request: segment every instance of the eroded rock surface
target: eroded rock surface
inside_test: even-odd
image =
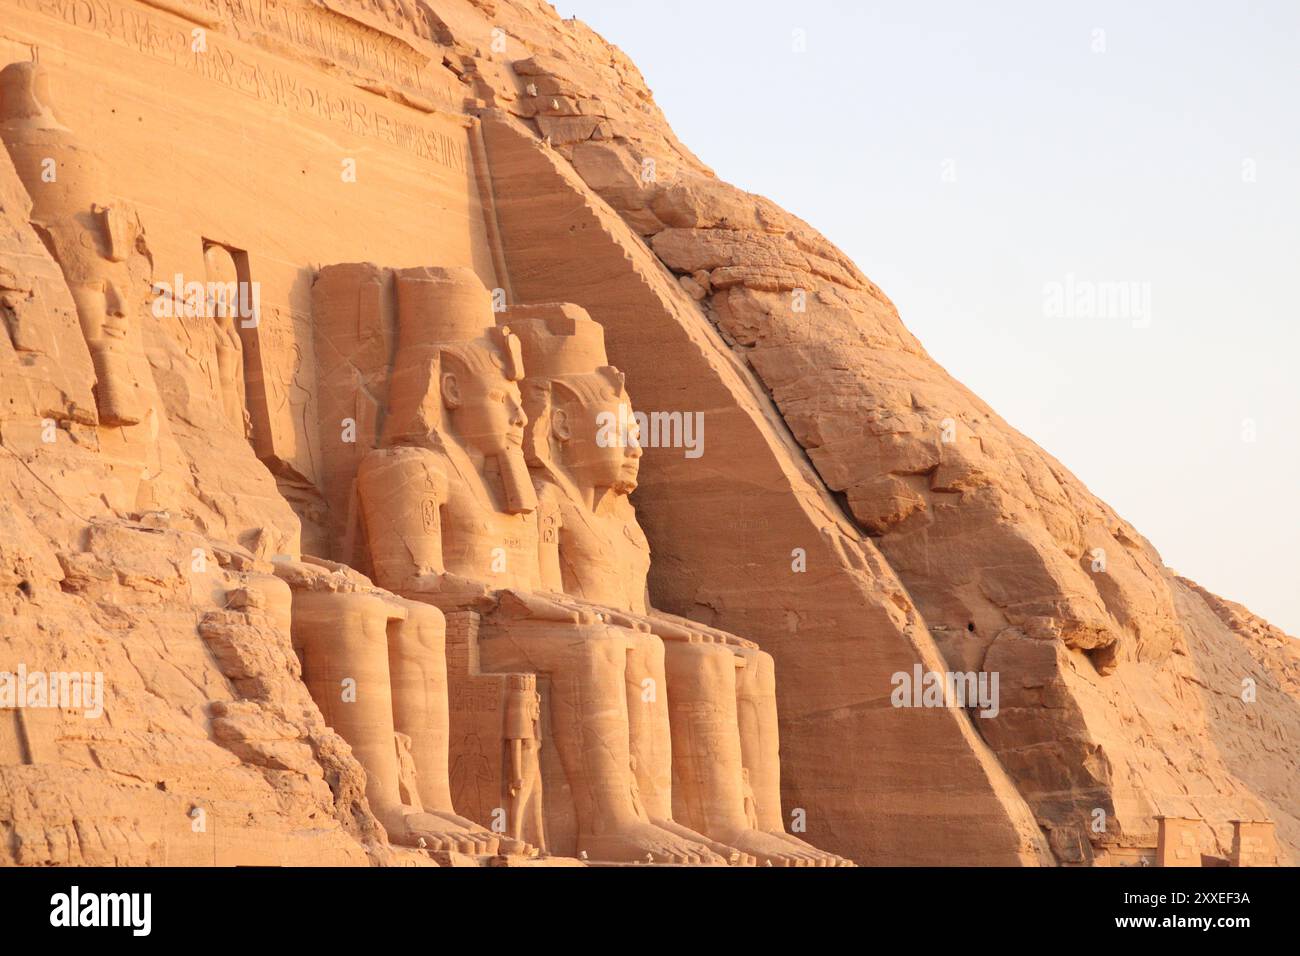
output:
[[[1196,819],[1203,854],[1231,857],[1234,820],[1274,820],[1283,859],[1300,848],[1300,662],[1294,639],[1166,569],[1150,542],[929,358],[882,291],[810,226],[770,202],[724,184],[674,136],[633,63],[586,27],[530,0],[291,0],[277,5],[106,0],[89,15],[41,0],[1,0],[0,66],[13,63],[0,114],[0,428],[2,669],[103,674],[103,716],[41,707],[0,710],[0,860],[21,863],[429,862],[417,836],[389,842],[365,768],[304,683],[290,592],[365,594],[387,606],[408,599],[378,587],[355,478],[365,454],[385,445],[397,346],[390,269],[465,268],[510,308],[570,302],[594,319],[638,409],[704,418],[703,450],[647,446],[633,503],[650,548],[649,605],[758,644],[775,663],[783,824],[819,848],[865,863],[1114,863],[1156,847],[1156,816]],[[894,677],[917,669],[999,675],[997,715],[967,707],[893,707]],[[392,806],[450,810],[450,796],[420,789],[421,737],[391,727]],[[188,281],[257,285],[257,311],[186,311]],[[477,641],[478,611],[457,604],[445,623],[449,671]],[[49,73],[50,104],[15,98],[35,60]],[[486,691],[452,677],[453,726]],[[478,852],[492,841],[462,834],[447,845]],[[61,181],[91,156],[102,175]],[[77,208],[62,234],[48,220],[65,206]],[[559,786],[546,759],[528,778]],[[471,763],[451,764],[452,797]]]

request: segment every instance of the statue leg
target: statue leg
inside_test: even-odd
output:
[[[418,773],[417,786],[421,802],[426,811],[451,810],[448,755],[449,737],[448,690],[445,663],[445,620],[438,608],[413,602],[401,601],[409,616],[390,628],[388,645],[395,729],[411,737],[411,752]]]
[[[543,806],[544,794],[541,788],[540,769],[540,743],[536,740],[527,742],[526,747],[530,770],[527,780],[524,805],[528,808],[529,823],[537,841],[540,851],[544,854],[548,851],[545,842],[545,818]]]
[[[697,642],[669,641],[666,650],[672,744],[674,818],[685,825],[710,835],[744,829],[743,796],[741,785],[741,753],[735,713],[735,669],[730,654],[718,645]]]
[[[328,724],[346,740],[366,772],[366,795],[373,811],[391,835],[401,820],[401,803],[398,794],[398,761],[393,739],[392,703],[387,654],[387,625],[391,609],[380,599],[369,595],[326,592],[294,591],[292,609],[292,637],[302,661],[304,681]]]
[[[674,819],[720,843],[754,856],[760,865],[789,866],[816,866],[815,855],[749,824],[745,811],[742,747],[737,706],[737,659],[726,645],[709,642],[668,641],[666,650],[672,743]]]
[[[544,836],[544,816],[541,809],[540,770],[538,745],[535,740],[522,741],[524,770],[521,789],[511,799],[508,817],[511,837],[521,845],[527,847],[526,838],[532,838],[543,855],[546,851]]]
[[[664,641],[655,635],[629,631],[628,665],[625,674],[627,693],[631,748],[636,779],[643,805],[652,823],[681,837],[705,844],[716,854],[736,865],[753,865],[753,858],[732,847],[725,846],[673,819],[672,782],[673,778],[672,739]]]
[[[732,653],[744,660],[746,665],[737,672],[737,704],[743,763],[748,770],[755,801],[759,827],[770,832],[784,830],[780,796],[779,740],[777,725],[774,666],[771,656],[762,651],[746,648],[731,648]]]
[[[393,843],[415,846],[423,840],[427,849],[474,851],[475,847],[461,835],[449,834],[450,826],[419,808],[401,803],[389,653],[389,621],[402,620],[404,609],[372,594],[295,590],[292,605],[292,637],[303,664],[303,679],[328,724],[347,741],[366,773],[366,793],[369,804]]]
[[[814,855],[816,866],[846,866],[848,862],[835,855],[818,849],[785,831],[780,791],[779,736],[777,718],[775,669],[772,656],[758,649],[731,647],[730,651],[745,662],[745,666],[737,671],[737,707],[743,765],[747,769],[754,799],[759,829],[785,840],[798,849]]]
[[[223,411],[228,421],[242,437],[244,431],[244,419],[245,399],[243,390],[240,386],[242,359],[242,352],[228,343],[232,331],[218,327],[217,332],[216,358],[218,370],[218,391]]]
[[[496,854],[500,849],[500,838],[468,819],[455,814],[450,791],[448,685],[445,660],[446,623],[442,612],[434,606],[413,601],[395,600],[406,612],[405,620],[393,621],[389,627],[388,650],[395,730],[410,736],[412,757],[415,762],[417,788],[423,811],[444,821],[441,828],[459,851],[471,854]]]
[[[628,632],[601,624],[574,625],[522,620],[505,622],[485,628],[479,639],[481,669],[495,672],[528,671],[549,677],[550,738],[567,778],[578,824],[578,849],[593,860],[621,862],[708,863],[722,862],[703,845],[663,830],[638,813],[634,802],[626,679],[629,646]]]
[[[651,819],[670,819],[672,815],[672,768],[671,735],[663,642],[657,636],[627,631],[629,645],[625,675],[629,722],[630,752],[634,762],[636,779],[643,805]]]

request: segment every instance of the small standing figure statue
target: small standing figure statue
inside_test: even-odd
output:
[[[508,835],[514,839],[528,842],[545,852],[543,824],[540,758],[541,740],[541,698],[536,688],[536,674],[510,674],[507,689],[503,736],[508,749]]]
[[[207,282],[207,297],[204,318],[212,320],[211,333],[214,339],[216,363],[216,391],[225,417],[230,425],[243,437],[251,436],[251,420],[246,407],[243,347],[237,326],[252,319],[251,293],[239,276],[238,268],[229,250],[217,244],[208,244],[203,252]]]

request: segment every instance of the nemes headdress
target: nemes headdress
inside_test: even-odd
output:
[[[397,357],[390,386],[390,413],[383,438],[386,444],[426,440],[442,428],[441,372],[451,370],[473,375],[492,369],[500,370],[508,381],[521,381],[524,370],[520,341],[507,326],[492,325],[492,297],[474,272],[468,268],[419,267],[395,271],[398,323]]]
[[[549,463],[550,413],[557,399],[571,398],[586,404],[623,391],[624,375],[608,364],[603,329],[582,307],[569,303],[551,303],[514,307],[498,317],[498,327],[509,327],[519,340],[526,374],[523,386],[524,408],[529,420],[524,449],[531,465]]]
[[[0,124],[24,124],[60,128],[51,106],[50,82],[48,72],[40,65],[34,62],[19,62],[10,64],[0,71]]]

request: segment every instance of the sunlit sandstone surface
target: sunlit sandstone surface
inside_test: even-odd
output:
[[[1300,658],[1293,638],[1169,570],[1142,535],[930,359],[881,290],[807,224],[766,200],[722,183],[674,136],[633,63],[584,25],[528,0],[0,0],[0,859],[9,864],[704,865],[1266,865],[1291,862],[1300,843]]]

